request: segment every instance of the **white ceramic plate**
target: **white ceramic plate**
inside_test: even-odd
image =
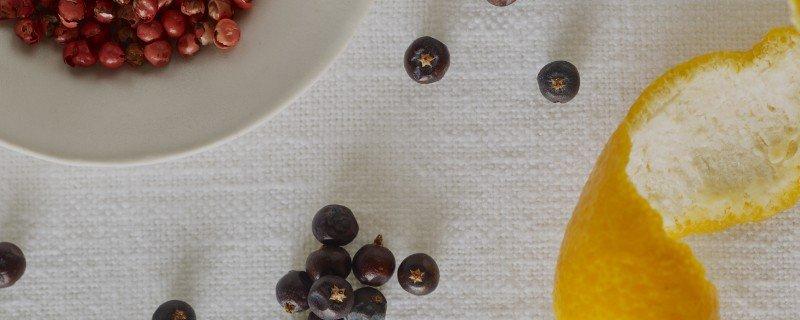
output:
[[[96,67],[88,71],[71,69],[62,63],[60,48],[50,43],[29,48],[16,38],[8,21],[0,22],[0,145],[41,158],[63,163],[87,165],[125,165],[151,163],[178,157],[230,140],[256,126],[287,104],[323,72],[344,46],[371,5],[372,0],[257,0],[254,8],[237,19],[243,30],[243,37],[238,47],[226,55],[208,47],[188,62],[176,56],[168,67],[162,69],[144,68],[140,70],[126,68],[117,73]]]

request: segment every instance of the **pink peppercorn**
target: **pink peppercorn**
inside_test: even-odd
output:
[[[149,44],[144,47],[144,56],[147,61],[151,64],[156,67],[161,67],[165,66],[170,63],[172,52],[172,48],[170,43],[164,40],[160,40]]]
[[[180,11],[176,10],[168,10],[163,12],[161,19],[164,29],[169,37],[174,38],[178,38],[182,36],[186,31],[187,18]]]
[[[15,34],[28,45],[33,45],[39,42],[42,37],[44,33],[44,28],[41,20],[28,18],[20,18],[15,25],[14,30]]]
[[[221,19],[217,24],[215,28],[215,34],[214,41],[217,47],[223,50],[228,50],[233,48],[237,45],[239,41],[241,36],[241,32],[237,23],[230,19]]]
[[[141,21],[148,22],[153,21],[157,14],[158,10],[158,4],[157,0],[133,0],[133,7],[134,11],[137,16]]]
[[[198,52],[201,48],[194,33],[186,33],[178,40],[177,44],[178,52],[184,57],[188,57],[192,56]]]
[[[84,19],[85,8],[85,4],[84,0],[59,0],[58,9],[58,16],[64,26],[68,28],[77,28],[80,21]]]
[[[123,66],[125,62],[125,53],[121,47],[116,43],[112,42],[108,42],[102,45],[98,53],[98,59],[101,65],[107,68],[112,69],[117,69]]]
[[[137,28],[137,35],[139,39],[146,43],[149,43],[162,38],[164,31],[163,27],[161,23],[157,21],[153,21],[145,23],[139,24]]]
[[[115,19],[116,15],[116,11],[113,3],[109,0],[97,0],[94,7],[93,11],[93,15],[96,21],[106,24],[111,22]]]
[[[232,17],[234,13],[233,8],[229,0],[209,0],[208,5],[208,16],[214,20],[219,20],[228,18]]]
[[[69,43],[64,47],[63,56],[65,63],[72,67],[89,67],[95,64],[97,60],[85,40],[78,40]]]

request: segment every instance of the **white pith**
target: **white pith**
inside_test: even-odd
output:
[[[662,92],[649,102],[646,114],[632,125],[632,149],[626,171],[640,194],[662,215],[665,228],[669,231],[679,230],[701,221],[722,221],[734,215],[753,211],[748,209],[770,207],[772,201],[796,183],[800,174],[800,157],[797,151],[800,138],[800,51],[795,40],[791,49],[759,60],[742,68],[721,63],[704,69],[675,84],[669,92]]]

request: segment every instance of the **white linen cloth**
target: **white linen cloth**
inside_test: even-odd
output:
[[[404,293],[394,278],[383,290],[389,302],[389,319],[553,319],[551,290],[561,239],[577,197],[603,145],[641,90],[670,66],[694,56],[716,50],[747,49],[770,29],[789,22],[785,1],[736,0],[648,1],[521,0],[506,8],[493,7],[484,0],[378,0],[346,50],[307,92],[266,124],[229,144],[178,161],[150,166],[118,169],[79,168],[52,164],[5,150],[0,151],[0,240],[18,243],[28,256],[28,271],[16,287],[0,290],[0,319],[149,319],[157,306],[168,299],[184,299],[194,306],[200,319],[286,319],[273,296],[275,283],[287,270],[303,268],[305,256],[317,247],[309,227],[314,211],[328,203],[342,203],[354,209],[362,229],[356,241],[347,247],[352,253],[380,233],[399,260],[414,252],[426,252],[437,259],[443,276],[437,292],[421,298]],[[763,223],[739,226],[722,233],[688,239],[719,289],[723,319],[799,319],[800,307],[800,217],[795,209]],[[422,34],[445,41],[453,55],[450,70],[441,82],[425,86],[414,84],[403,71],[402,56],[408,44]],[[573,61],[582,73],[582,87],[576,100],[566,105],[549,104],[539,95],[535,78],[542,65],[558,58]]]

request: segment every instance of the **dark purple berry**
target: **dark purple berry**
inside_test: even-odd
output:
[[[386,315],[387,303],[385,297],[379,290],[369,287],[365,287],[359,289],[354,292],[355,295],[354,304],[349,315],[348,315],[347,320],[384,320]]]
[[[402,288],[408,292],[417,295],[426,295],[431,293],[437,288],[439,280],[439,269],[434,259],[427,255],[422,253],[418,253],[410,256],[403,260],[398,269],[398,280]]]
[[[503,7],[503,6],[507,6],[515,2],[517,0],[489,0],[487,1],[493,5]]]
[[[317,316],[313,312],[309,312],[307,320],[323,320]]]
[[[314,217],[312,223],[312,231],[317,240],[326,245],[339,246],[343,246],[349,244],[358,235],[359,227],[355,217],[350,209],[341,205],[328,205],[319,210]]]
[[[177,300],[173,300],[164,303],[158,307],[153,315],[152,320],[196,320],[196,316],[194,311],[192,307],[187,303],[182,301]]]
[[[580,78],[578,70],[572,63],[565,61],[556,61],[548,64],[542,68],[537,77],[539,88],[542,95],[550,101],[554,103],[565,103],[573,99],[578,93],[580,85]]]
[[[395,258],[391,251],[383,246],[383,239],[381,235],[378,235],[373,244],[366,245],[357,251],[353,258],[353,272],[355,276],[362,284],[370,286],[380,286],[388,282],[394,273],[396,263]]]
[[[310,310],[323,320],[336,320],[346,317],[351,311],[354,301],[354,293],[352,287],[345,279],[334,276],[324,276],[315,282],[311,288],[308,298],[308,303]]]
[[[26,267],[26,260],[24,255],[20,248],[12,243],[2,242],[0,245],[0,288],[4,288],[12,286],[21,278],[25,271]]]
[[[438,40],[428,36],[424,36],[415,40],[408,48],[405,53],[404,60],[405,69],[410,77],[415,81],[422,84],[429,84],[440,80],[445,75],[450,63],[450,55],[447,46]]]
[[[308,295],[313,282],[307,273],[302,271],[290,271],[280,279],[276,286],[276,294],[277,300],[286,312],[290,314],[300,312],[308,309]]]
[[[321,318],[312,312],[310,312],[309,311],[307,320],[322,320],[322,318]],[[336,319],[339,320],[347,320],[346,318],[342,318],[340,319]]]
[[[306,264],[306,271],[313,280],[316,280],[323,276],[330,275],[346,278],[350,274],[351,258],[348,252],[343,248],[335,246],[325,246],[313,252],[307,257]]]

